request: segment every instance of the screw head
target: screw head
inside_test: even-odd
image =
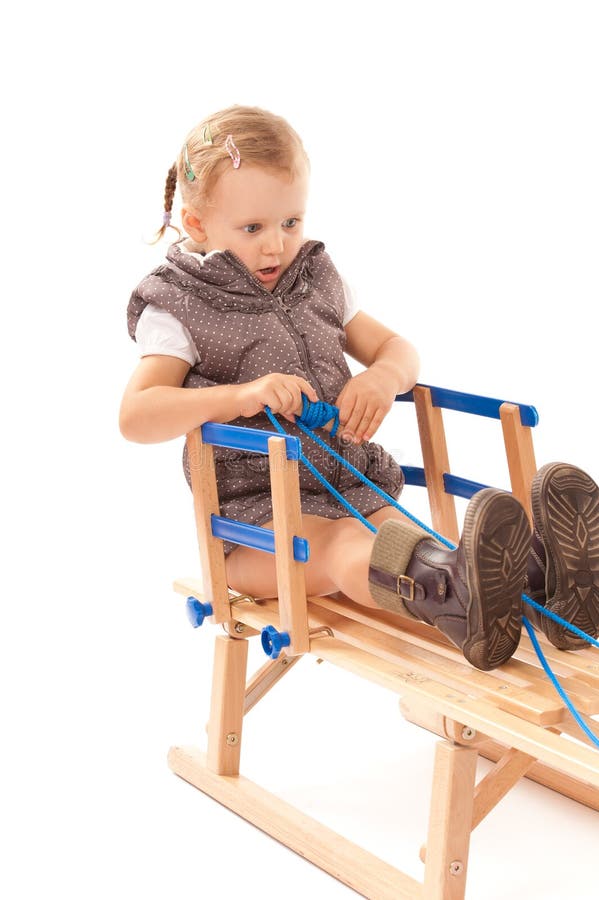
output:
[[[464,727],[461,734],[463,740],[472,740],[476,735],[476,731],[469,727]]]
[[[456,876],[462,874],[464,869],[464,864],[460,861],[452,861],[449,868],[451,875]]]
[[[227,745],[232,746],[239,744],[239,735],[236,733],[229,733],[226,737],[226,741]]]
[[[244,632],[246,627],[244,623],[238,622],[237,622],[234,627],[234,631],[237,633],[242,633]]]

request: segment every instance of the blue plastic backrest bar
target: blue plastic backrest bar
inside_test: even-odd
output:
[[[443,476],[445,493],[450,494],[468,499],[480,490],[488,486],[481,483],[453,475],[445,472]],[[405,479],[405,485],[426,487],[425,473],[423,467],[401,466]]]
[[[201,425],[202,440],[208,444],[260,453],[268,454],[268,438],[273,437],[284,437],[275,432],[208,422]],[[285,438],[287,459],[294,460],[299,460],[301,453],[301,442],[299,438],[288,435]]]
[[[274,531],[260,526],[252,525],[213,514],[211,516],[212,534],[217,537],[241,545],[271,553],[275,553]],[[293,543],[294,560],[305,563],[309,560],[309,543],[306,539],[294,536]]]
[[[406,466],[402,465],[401,468],[405,478],[405,484],[423,487],[426,487],[426,483],[424,469],[421,467]]]
[[[453,495],[469,499],[479,491],[487,487],[487,485],[452,475],[448,473],[444,473],[443,477],[445,492]]]
[[[500,406],[505,402],[512,402],[470,394],[460,392],[428,385],[418,385],[429,388],[433,406],[464,412],[491,418],[500,419]],[[521,425],[533,427],[537,425],[539,420],[538,412],[534,406],[514,403],[520,410]],[[413,402],[414,398],[412,391],[396,396],[396,401]]]

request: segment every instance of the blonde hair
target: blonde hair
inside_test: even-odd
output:
[[[227,165],[232,166],[233,160],[226,146],[227,138],[231,135],[240,157],[240,164],[253,164],[283,172],[291,179],[300,173],[303,165],[310,169],[310,162],[299,136],[285,119],[260,108],[235,105],[205,118],[189,133],[177,160],[169,170],[165,188],[164,204],[165,220],[154,241],[160,240],[169,226],[180,234],[179,229],[169,224],[177,182],[184,205],[199,211],[208,201],[215,184]]]

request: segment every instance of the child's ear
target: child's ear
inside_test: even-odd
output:
[[[181,209],[182,223],[185,230],[197,243],[205,243],[207,236],[201,221],[195,214],[186,208]]]

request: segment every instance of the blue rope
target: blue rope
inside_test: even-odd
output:
[[[586,724],[574,706],[549,665],[537,639],[532,626],[528,619],[524,616],[522,621],[526,628],[532,644],[544,670],[559,695],[580,727],[594,744],[599,748],[599,739],[594,733]]]
[[[296,418],[296,422],[301,422],[304,427],[311,430],[324,425],[333,418],[334,423],[331,433],[332,437],[336,435],[339,425],[339,409],[335,406],[324,401],[311,402],[304,393],[302,396],[302,412],[300,416]]]
[[[536,602],[523,592],[522,597],[525,602],[544,616],[565,627],[571,632],[599,649],[599,641],[595,639],[577,627],[563,619],[559,616]]]
[[[336,411],[336,423],[338,423],[338,409],[330,404],[326,404],[322,401],[312,404],[302,393],[303,407],[301,416],[296,417],[295,423],[303,433],[309,437],[349,470],[359,479],[409,519],[450,549],[455,549],[455,545],[432,529],[403,507],[392,497],[376,485],[316,435],[312,433],[312,429],[327,423],[333,416],[331,410]],[[287,434],[273,415],[270,409],[266,406],[265,411],[271,422],[281,434]],[[343,496],[331,488],[340,503],[349,510],[353,511],[354,509]],[[319,413],[313,415],[310,410],[309,416],[304,417],[304,411],[307,404],[319,408]],[[376,533],[376,528],[358,513],[358,517],[366,523],[368,527]],[[314,471],[311,465],[302,452],[300,459],[304,462]],[[335,435],[335,430],[331,430],[331,434]],[[320,476],[316,473],[316,478]]]
[[[330,435],[335,436],[339,425],[339,409],[333,405],[320,400],[314,404],[302,393],[302,414],[295,417],[295,423],[300,429],[304,433],[356,476],[360,480],[415,524],[450,549],[456,549],[456,545],[421,521],[402,506],[392,497],[376,485],[328,445],[313,433],[313,429],[323,426],[332,419],[334,424]],[[588,727],[566,694],[549,665],[534,634],[534,630],[525,615],[523,620],[538,658],[543,668],[574,718],[593,743],[599,747],[599,740]],[[301,450],[299,458],[322,484],[328,489],[345,508],[375,534],[379,530],[360,513],[317,471]],[[553,620],[594,646],[599,647],[599,642],[578,628],[534,601],[523,592],[522,599],[540,613]],[[280,434],[287,434],[266,405],[265,411],[270,421]]]

